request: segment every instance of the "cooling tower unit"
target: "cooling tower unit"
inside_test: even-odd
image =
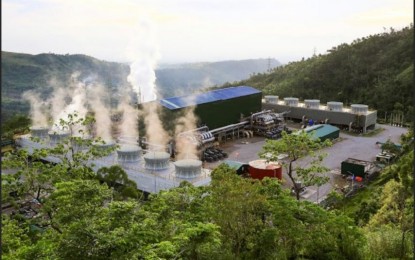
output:
[[[169,166],[169,160],[170,156],[168,153],[164,152],[148,152],[143,156],[145,161],[145,168],[151,170],[160,170],[167,169]]]
[[[69,134],[68,132],[54,131],[53,131],[48,133],[49,134],[50,142],[51,145],[55,145],[62,142],[66,139],[69,138]]]
[[[368,110],[368,106],[367,105],[359,104],[352,104],[351,107],[352,113],[357,114],[367,114]]]
[[[140,147],[133,145],[121,145],[121,147],[117,150],[118,160],[119,163],[127,163],[136,162],[139,160],[141,153],[142,149]]]
[[[266,103],[277,104],[279,100],[279,96],[268,95],[264,97],[265,99],[265,101]]]
[[[260,160],[256,160],[249,162],[249,166],[248,170],[250,175],[252,179],[258,179],[262,180],[264,177],[268,177],[272,178],[273,177],[282,180],[282,168],[280,164],[276,162],[268,162],[267,160],[263,159],[258,159]]]
[[[327,102],[327,106],[328,110],[333,111],[342,111],[343,109],[343,104],[342,102],[330,101],[332,102]]]
[[[46,127],[32,127],[30,128],[31,132],[31,136],[34,137],[42,139],[44,139],[48,137],[48,133],[49,129]]]
[[[84,150],[88,148],[88,144],[87,146],[88,141],[92,139],[92,137],[90,136],[78,137],[80,136],[76,137],[73,136],[73,138],[71,140],[73,148],[77,151],[79,151]]]
[[[177,177],[182,178],[188,179],[196,177],[200,175],[201,174],[202,162],[198,160],[192,159],[186,159],[178,161],[177,161],[173,164],[175,164],[175,173]]]
[[[97,142],[96,142],[93,144],[96,148],[100,150],[104,150],[107,149],[112,148],[114,147],[116,143],[114,141],[110,140],[104,140],[105,143]]]
[[[284,98],[285,105],[293,107],[297,107],[298,105],[299,98],[298,100],[298,98],[290,97],[286,97],[288,98]]]
[[[306,99],[305,101],[304,99],[305,107],[308,108],[315,109],[319,109],[320,104],[320,100],[314,99]]]

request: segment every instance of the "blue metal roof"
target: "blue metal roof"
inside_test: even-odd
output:
[[[169,109],[173,110],[206,103],[222,100],[225,100],[248,95],[261,93],[262,92],[252,87],[246,86],[240,86],[236,87],[233,87],[222,89],[215,90],[203,93],[184,96],[177,97],[173,97],[159,100],[160,104]]]

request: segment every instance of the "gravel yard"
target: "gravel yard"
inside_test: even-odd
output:
[[[332,147],[324,149],[327,155],[323,162],[324,165],[332,170],[331,178],[330,182],[324,185],[319,188],[315,187],[309,187],[303,197],[312,201],[320,200],[328,194],[335,184],[339,185],[343,180],[340,176],[340,172],[341,162],[348,158],[352,158],[369,161],[374,161],[377,155],[381,150],[375,142],[385,142],[389,139],[398,144],[400,140],[400,136],[408,131],[406,128],[397,127],[388,125],[377,125],[376,128],[381,128],[380,132],[372,136],[352,135],[341,131],[339,140],[335,140]],[[254,137],[249,139],[245,138],[226,142],[219,147],[229,154],[228,160],[232,160],[246,163],[259,158],[258,154],[262,147],[265,141],[263,137]],[[285,168],[283,171],[284,185],[288,187],[292,185],[285,173]],[[221,161],[213,163],[206,163],[204,167],[212,169],[221,163]],[[303,158],[297,162],[303,165],[307,164],[307,158]]]

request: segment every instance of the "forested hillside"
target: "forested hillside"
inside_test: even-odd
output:
[[[398,31],[391,29],[387,32],[357,39],[350,44],[345,43],[328,50],[328,54],[320,55],[287,64],[276,68],[270,73],[257,74],[245,80],[224,86],[249,85],[261,90],[266,95],[277,95],[281,98],[293,96],[301,99],[319,99],[323,103],[330,101],[340,101],[348,105],[353,103],[367,104],[370,108],[378,110],[378,117],[383,117],[385,112],[400,111],[404,112],[407,120],[413,120],[413,74],[414,70],[413,63],[413,38],[414,32],[413,25]]]
[[[68,55],[46,54],[32,55],[7,52],[2,51],[1,66],[2,73],[1,82],[1,87],[2,101],[1,105],[2,111],[1,115],[3,120],[6,120],[18,113],[27,114],[29,107],[29,102],[22,100],[22,93],[28,90],[34,90],[46,97],[52,92],[54,88],[63,88],[67,87],[72,75],[76,75],[76,79],[85,81],[92,80],[101,83],[110,91],[114,91],[120,86],[125,86],[127,84],[127,78],[129,71],[129,66],[124,64],[102,61],[96,59],[85,55]]]
[[[164,97],[186,94],[197,90],[201,90],[207,87],[211,87],[215,85],[220,85],[226,82],[233,82],[246,79],[253,74],[262,73],[281,65],[281,63],[274,59],[251,59],[249,60],[227,61],[213,62],[195,63],[179,64],[161,67],[156,71],[157,81],[157,86],[159,90],[159,94]]]

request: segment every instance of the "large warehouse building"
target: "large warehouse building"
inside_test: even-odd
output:
[[[338,126],[343,129],[356,130],[360,131],[364,133],[370,129],[374,129],[377,118],[377,110],[369,110],[367,105],[357,104],[352,104],[350,108],[343,107],[343,102],[329,102],[325,105],[321,105],[319,100],[312,99],[306,100],[303,102],[299,102],[298,98],[290,97],[279,100],[279,96],[265,96],[265,99],[263,103],[263,109],[269,109],[278,113],[290,111],[286,115],[288,118],[305,121],[310,120],[327,123]]]
[[[195,115],[199,118],[199,125],[205,125],[209,127],[209,129],[213,129],[239,122],[241,117],[245,117],[262,110],[262,92],[249,86],[239,86],[237,87],[233,87],[215,90],[203,93],[185,96],[166,98],[159,101],[164,109],[163,114],[164,112],[166,118],[175,118],[178,113],[182,112],[186,109],[193,107]]]

